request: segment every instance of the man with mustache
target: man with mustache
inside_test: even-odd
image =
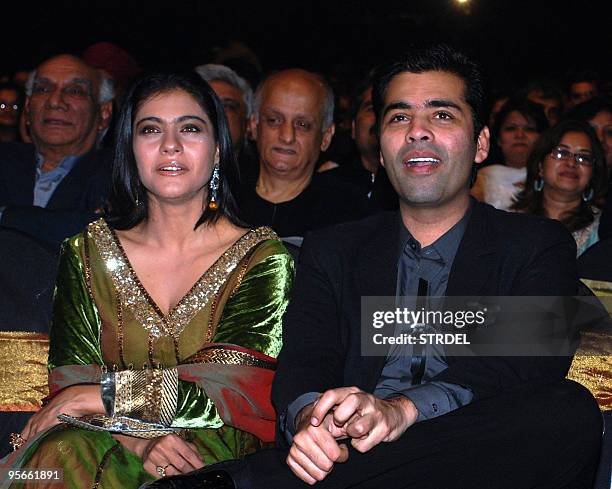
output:
[[[323,488],[409,488],[462,489],[474,487],[500,488],[591,488],[601,441],[601,416],[593,397],[585,388],[565,379],[572,356],[476,356],[427,355],[408,345],[388,349],[384,355],[362,356],[362,341],[368,329],[361,329],[362,297],[387,296],[401,303],[413,296],[571,296],[577,293],[574,241],[566,230],[553,221],[500,211],[468,197],[473,165],[485,160],[489,147],[489,129],[482,124],[482,87],[479,69],[468,57],[445,45],[413,50],[376,70],[373,93],[382,161],[399,196],[399,212],[384,213],[310,234],[303,244],[292,301],[284,320],[283,344],[273,389],[273,401],[280,416],[278,446],[286,439],[291,448],[266,449],[240,460],[211,466],[190,475],[158,481],[149,487],[266,488],[299,488],[305,483]]]
[[[95,216],[94,212],[102,207],[107,190],[111,156],[109,152],[96,150],[98,138],[108,126],[111,119],[114,91],[112,83],[102,72],[91,67],[79,58],[71,55],[58,55],[46,60],[31,74],[26,86],[26,99],[24,109],[33,144],[8,143],[0,146],[0,227],[11,228],[27,234],[54,248],[58,247],[63,239],[78,232]]]

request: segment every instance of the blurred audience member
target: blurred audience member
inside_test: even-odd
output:
[[[384,169],[380,164],[380,151],[375,127],[376,119],[372,104],[372,86],[371,81],[368,77],[359,83],[351,100],[351,135],[356,150],[351,161],[344,162],[336,169],[331,170],[329,174],[348,182],[357,187],[369,200],[373,209],[396,209],[398,205],[397,196],[389,181]]]
[[[299,69],[289,69],[272,74],[259,85],[255,93],[253,112],[250,122],[251,132],[256,142],[259,155],[259,174],[255,185],[244,185],[238,196],[239,204],[245,219],[250,225],[269,225],[282,237],[303,237],[307,231],[336,223],[361,217],[367,212],[367,200],[353,187],[324,173],[313,174],[321,151],[328,148],[334,133],[334,98],[332,90],[321,76]]]
[[[495,90],[495,94],[494,92],[489,103],[488,114],[489,114],[488,125],[491,128],[495,126],[495,122],[498,115],[500,111],[509,99],[510,97],[507,91],[503,90]]]
[[[599,82],[599,78],[598,74],[592,71],[583,71],[570,74],[567,81],[566,102],[566,111],[598,95],[599,91],[598,86]]]
[[[551,82],[545,81],[534,81],[527,85],[524,91],[526,98],[542,106],[546,117],[550,126],[554,126],[560,119],[563,112],[563,98],[561,89],[556,86]]]
[[[531,214],[541,215],[561,221],[573,235],[576,241],[578,255],[582,254],[588,247],[598,241],[598,231],[600,212],[593,204],[605,194],[607,186],[607,171],[604,152],[594,131],[586,122],[567,119],[543,133],[534,145],[527,164],[527,179],[524,187],[512,209]]]
[[[24,97],[23,91],[20,86],[10,82],[0,83],[0,142],[8,142],[20,140],[19,131],[19,119],[23,105]]]
[[[595,97],[573,108],[567,115],[568,118],[581,120],[589,123],[595,131],[601,143],[606,155],[606,162],[609,169],[612,167],[612,102],[602,97]]]
[[[108,186],[110,156],[107,152],[94,150],[98,136],[108,125],[112,115],[113,87],[111,81],[79,58],[69,55],[59,55],[44,61],[31,75],[26,86],[25,116],[34,144],[8,143],[0,144],[0,226],[19,230],[55,247],[66,237],[76,233],[95,217],[95,211],[103,205]]]
[[[529,100],[520,99],[508,101],[499,112],[492,134],[493,138],[491,161],[496,164],[488,165],[478,171],[476,181],[471,192],[473,196],[479,200],[490,204],[499,209],[507,210],[512,204],[513,198],[523,185],[526,177],[526,171],[525,167],[527,159],[533,145],[540,133],[548,127],[548,123],[541,106]]]
[[[120,105],[124,95],[131,84],[142,71],[142,68],[133,56],[123,48],[115,44],[108,42],[98,42],[86,48],[82,55],[82,59],[92,67],[104,70],[109,77],[113,79],[115,91],[115,99],[118,105]]]
[[[236,155],[239,156],[245,143],[247,131],[247,125],[252,109],[252,101],[253,93],[252,89],[246,81],[230,68],[222,65],[212,64],[206,64],[195,67],[195,70],[204,80],[208,82],[222,102],[229,125],[234,150]]]

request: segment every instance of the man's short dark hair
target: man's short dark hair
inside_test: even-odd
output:
[[[430,71],[448,72],[461,78],[465,84],[465,100],[471,109],[475,135],[476,139],[484,126],[483,119],[483,109],[484,93],[483,78],[480,67],[465,54],[448,45],[440,44],[423,48],[412,48],[399,58],[391,61],[380,66],[375,70],[373,78],[373,104],[377,119],[378,126],[384,105],[384,98],[390,81],[397,75],[406,72],[419,74]]]

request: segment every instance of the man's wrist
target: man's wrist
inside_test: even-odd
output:
[[[415,423],[418,416],[418,411],[414,403],[408,398],[400,394],[399,396],[387,399],[386,402],[388,402],[398,419],[397,427],[397,431],[395,438],[401,436],[409,426]]]

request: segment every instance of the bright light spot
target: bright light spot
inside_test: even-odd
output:
[[[457,3],[461,4],[465,4],[469,3],[469,0],[456,0],[457,2]]]

